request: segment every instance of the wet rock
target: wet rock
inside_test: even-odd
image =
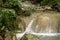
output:
[[[16,19],[13,24],[15,24],[13,25],[19,29],[17,30],[15,31],[17,32],[21,32],[21,33],[25,31],[26,27],[26,23],[25,22],[21,17],[22,16],[17,16]]]
[[[23,11],[21,15],[22,15],[26,17],[31,15],[31,12],[29,11]]]
[[[19,40],[39,40],[41,39],[37,36],[30,34],[26,34]]]

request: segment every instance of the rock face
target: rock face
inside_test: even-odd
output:
[[[41,14],[41,15],[37,17],[32,26],[32,30],[35,32],[40,33],[59,33],[59,28],[60,30],[59,25],[60,27],[60,21],[59,23],[60,19],[60,15],[59,17],[60,14],[51,14],[47,13],[49,14]]]

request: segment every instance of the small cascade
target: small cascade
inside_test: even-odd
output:
[[[27,27],[25,32],[29,32],[27,33],[32,32],[31,28],[32,24],[35,19],[34,19],[32,20],[31,20]]]
[[[16,34],[17,39],[20,40],[20,38],[22,38],[25,33],[30,33],[31,34],[39,36],[42,35],[42,36],[55,36],[58,35],[57,33],[51,33],[52,30],[51,30],[51,28],[47,27],[45,31],[43,31],[43,33],[41,32],[40,33],[37,33],[39,27],[39,25],[36,25],[36,29],[35,30],[36,32],[33,31],[31,27],[32,27],[32,25],[35,20],[35,19],[33,19],[29,23],[26,29],[25,32]],[[45,18],[46,19],[46,17]],[[47,19],[48,19],[48,18]],[[48,21],[48,20],[47,20]],[[45,31],[46,31],[46,32]],[[45,32],[45,33],[44,33]]]
[[[46,36],[50,36],[48,37],[60,35],[60,33],[58,33],[58,24],[59,20],[58,17],[60,17],[60,16],[53,14],[54,15],[50,14],[43,14],[39,16],[34,17],[32,20],[31,19],[25,30],[23,33],[17,33],[16,36],[18,40],[20,40],[20,38],[21,38],[27,33],[28,34],[32,34],[38,36],[44,36],[42,37]]]
[[[31,30],[31,26],[34,20],[35,19],[31,20],[26,29],[25,32],[16,34],[16,36],[18,40],[23,37],[24,34],[27,33],[31,33],[32,31]]]
[[[34,22],[31,28],[33,32],[34,31],[36,33],[58,33],[58,19],[53,17],[57,16],[55,14],[54,16],[50,14],[44,14],[39,16],[38,16],[36,20]],[[52,17],[51,18],[51,16],[52,16]]]

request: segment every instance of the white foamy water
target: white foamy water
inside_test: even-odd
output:
[[[31,28],[32,24],[35,19],[31,20],[26,29],[25,32],[29,32],[28,33],[32,31]]]
[[[60,34],[58,33],[31,33],[31,34],[39,36],[56,36]]]
[[[17,33],[16,35],[17,39],[18,39],[22,38],[25,33]]]

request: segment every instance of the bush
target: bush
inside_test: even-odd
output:
[[[5,40],[5,34],[7,31],[6,30],[10,31],[14,31],[18,29],[18,28],[19,27],[14,25],[14,21],[16,21],[16,16],[17,14],[15,13],[19,13],[16,11],[21,10],[21,6],[19,2],[17,1],[19,0],[0,0],[1,1],[0,8],[0,34],[3,39],[4,40]]]

